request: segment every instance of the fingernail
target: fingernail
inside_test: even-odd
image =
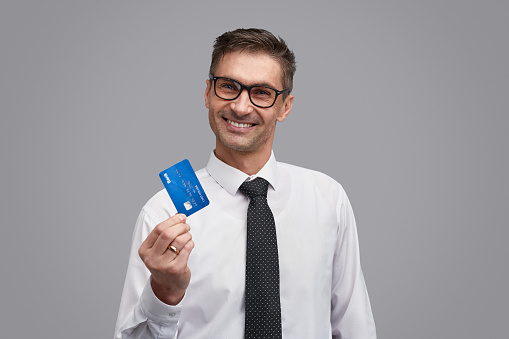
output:
[[[178,214],[178,216],[181,221],[185,221],[186,219],[186,215],[184,214]]]

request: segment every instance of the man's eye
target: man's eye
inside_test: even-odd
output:
[[[221,89],[228,90],[237,90],[237,85],[236,87],[234,83],[223,83],[220,85]]]
[[[253,94],[257,96],[271,96],[271,92],[267,89],[261,88],[254,88],[252,94]]]

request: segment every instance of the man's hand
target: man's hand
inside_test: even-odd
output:
[[[158,224],[147,237],[140,247],[138,252],[142,260],[151,273],[151,285],[155,295],[163,302],[170,305],[176,305],[181,301],[189,284],[191,276],[190,270],[187,264],[189,256],[194,246],[190,232],[190,226],[185,223],[187,217],[183,214],[176,214],[176,215]],[[179,252],[178,254],[168,248],[173,245]]]

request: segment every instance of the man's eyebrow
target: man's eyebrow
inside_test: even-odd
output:
[[[236,78],[225,75],[224,78],[227,78],[231,80],[234,80],[243,84],[243,85],[250,86],[262,86],[269,87],[274,89],[278,89],[277,88],[275,85],[265,82],[259,82],[251,84],[247,84],[241,81],[236,79]]]
[[[276,86],[274,85],[269,83],[263,82],[261,83],[257,83],[253,86],[264,86],[272,88],[274,88],[275,90]]]

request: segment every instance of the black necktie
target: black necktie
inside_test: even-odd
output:
[[[269,183],[264,179],[259,177],[251,181],[245,182],[238,188],[242,193],[249,197],[250,201],[247,214],[247,241],[246,264],[245,311],[245,339],[272,338],[282,338],[279,284],[279,264],[275,223],[273,215],[267,202],[267,192]]]

